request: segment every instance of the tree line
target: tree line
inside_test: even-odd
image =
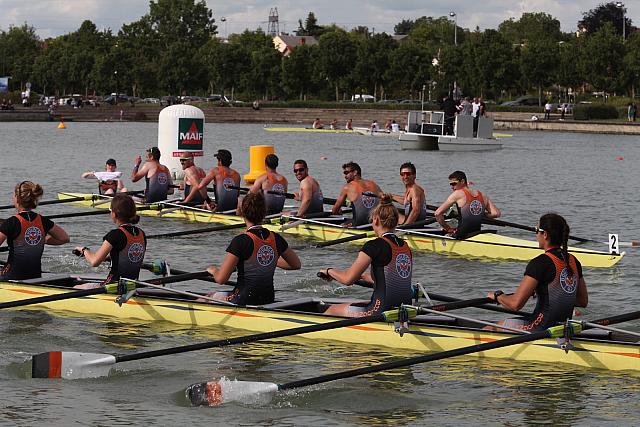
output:
[[[359,93],[373,94],[379,99],[418,98],[425,87],[439,96],[459,88],[458,94],[496,99],[546,91],[562,96],[570,92],[598,91],[633,96],[640,79],[640,34],[626,15],[626,10],[612,1],[582,14],[577,33],[563,33],[557,19],[546,13],[524,13],[520,18],[504,20],[497,29],[473,30],[459,27],[448,17],[423,17],[398,23],[394,28],[395,36],[385,33],[374,33],[362,26],[347,30],[334,25],[320,25],[312,11],[294,34],[316,37],[318,44],[297,46],[289,56],[284,57],[274,48],[272,37],[260,29],[230,35],[226,41],[218,37],[213,13],[203,0],[157,0],[149,2],[149,11],[137,21],[124,25],[115,33],[110,29],[100,31],[92,21],[85,20],[76,31],[54,38],[40,39],[34,28],[26,23],[0,32],[0,76],[11,76],[10,89],[23,89],[26,82],[31,82],[33,91],[44,94],[99,94],[122,92],[141,97],[169,95],[205,95],[216,93],[248,99],[279,100],[315,99],[340,101]]]

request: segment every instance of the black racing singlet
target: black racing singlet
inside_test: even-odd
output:
[[[216,180],[215,186],[216,210],[220,212],[228,211],[236,209],[238,205],[239,190],[228,188],[232,186],[239,186],[240,180],[239,174],[234,170],[224,166],[219,166],[218,169],[221,175],[220,179]]]
[[[374,263],[372,261],[371,274],[374,280],[374,290],[369,304],[367,307],[367,315],[374,314],[405,304],[411,304],[413,296],[411,280],[412,274],[412,254],[410,249],[406,242],[396,236],[392,233],[386,233],[380,238],[391,248],[391,260],[387,265],[374,267]]]
[[[288,184],[284,176],[280,175],[280,178],[276,179],[272,173],[267,172],[268,190],[264,191],[264,195],[267,208],[267,215],[270,215],[282,212],[286,198],[284,194],[274,194],[267,191],[282,193],[287,191]]]
[[[462,190],[465,194],[466,197],[465,204],[459,208],[460,213],[457,230],[454,237],[459,238],[463,238],[469,234],[481,230],[481,226],[485,211],[485,202],[482,193],[478,191],[476,196],[474,197],[467,188],[462,188]]]
[[[410,189],[407,189],[404,196],[404,210],[405,220],[409,216],[413,208],[411,201],[408,197]],[[420,208],[420,212],[414,221],[421,221],[427,218],[427,210],[426,199]]]
[[[140,270],[143,262],[146,250],[144,232],[139,228],[130,224],[123,224],[117,228],[124,234],[126,241],[125,247],[118,251],[113,248],[110,254],[111,260],[111,265],[110,272],[103,284],[116,282],[122,277],[130,279],[138,279]]]
[[[352,227],[368,224],[370,211],[379,203],[379,198],[362,194],[364,192],[376,192],[376,187],[374,183],[370,181],[366,181],[362,182],[358,181],[351,181],[358,191],[358,194],[355,199],[351,201],[352,212],[353,216]]]
[[[41,259],[44,249],[46,234],[41,215],[34,212],[26,212],[27,216],[35,215],[32,221],[22,217],[22,212],[14,216],[20,221],[20,234],[14,239],[7,242],[9,247],[9,253],[7,263],[0,272],[0,279],[7,280],[21,280],[41,277]]]
[[[163,170],[159,169],[156,174],[151,177],[145,177],[146,181],[145,202],[150,203],[166,200],[167,196],[168,189],[169,184],[168,171]]]
[[[202,196],[201,192],[196,189],[197,194],[190,201],[196,204],[200,204],[204,203],[205,199]],[[185,182],[184,189],[184,198],[186,199],[189,194],[190,194],[192,189],[190,185]],[[200,168],[196,168],[198,176],[201,179],[205,177],[205,172]]]

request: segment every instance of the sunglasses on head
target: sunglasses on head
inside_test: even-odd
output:
[[[305,168],[294,168],[293,171],[295,173],[301,173],[305,171],[307,169]]]

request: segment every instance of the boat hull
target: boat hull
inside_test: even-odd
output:
[[[438,139],[438,149],[441,151],[487,151],[502,149],[502,142],[492,138],[471,138],[440,136]]]
[[[46,310],[51,313],[84,315],[93,318],[101,316],[140,322],[163,321],[183,325],[198,327],[222,326],[254,332],[267,332],[335,321],[335,317],[318,314],[275,309],[236,307],[157,297],[133,297],[121,306],[115,303],[115,295],[95,295],[23,307],[29,310]],[[365,346],[384,347],[408,351],[412,354],[450,350],[505,338],[512,335],[472,328],[431,324],[422,324],[415,322],[410,325],[410,331],[401,336],[395,332],[392,324],[375,323],[301,335],[304,339],[330,340]],[[640,347],[636,344],[615,341],[573,338],[572,342],[573,348],[566,354],[554,339],[547,339],[474,354],[475,357],[508,359],[527,362],[564,363],[598,369],[640,371]],[[35,284],[25,284],[14,282],[0,282],[0,302],[68,292],[64,288]]]
[[[491,233],[482,233],[466,239],[456,239],[425,231],[404,232],[403,237],[414,251],[425,251],[471,258],[480,258],[484,259],[528,261],[544,252],[538,246],[537,242]],[[344,227],[304,222],[292,227],[284,228],[278,224],[265,224],[271,230],[297,236],[310,238],[316,241],[328,241],[367,232],[361,230]],[[212,213],[204,210],[186,209],[174,210],[170,208],[163,211],[141,209],[138,214],[154,217],[177,219],[195,222],[218,223],[222,225],[239,224],[244,221],[239,217],[234,215]],[[614,266],[624,256],[599,251],[570,247],[570,252],[575,255],[584,267],[595,267],[606,268]],[[108,209],[111,204],[106,200],[98,199],[98,202],[90,200],[69,202],[78,206]],[[60,199],[79,197],[89,197],[92,195],[77,193],[57,193]],[[351,244],[360,245],[375,237],[371,231],[366,238],[350,241]],[[146,207],[143,203],[137,207]]]

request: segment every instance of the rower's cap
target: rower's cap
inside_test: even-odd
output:
[[[193,160],[194,156],[192,152],[188,151],[189,152],[183,152],[180,158],[180,160]]]
[[[220,161],[225,162],[225,161],[230,163],[232,159],[232,155],[231,152],[225,149],[219,149],[217,153],[213,156],[215,157],[220,160]]]
[[[106,165],[115,166],[116,166],[116,160],[112,158],[110,158],[106,161]]]

